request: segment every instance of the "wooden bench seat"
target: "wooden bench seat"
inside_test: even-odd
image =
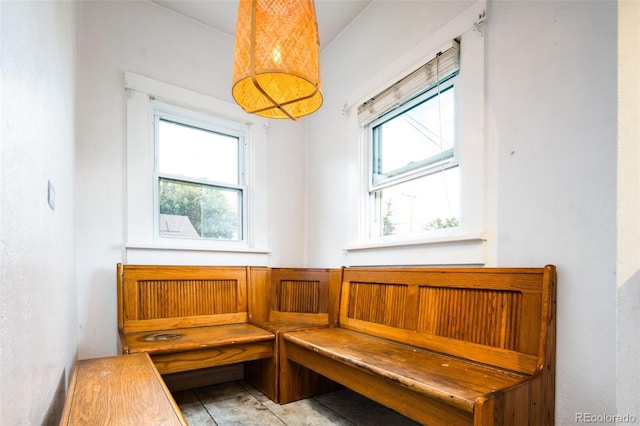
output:
[[[230,345],[273,340],[273,334],[251,324],[230,324],[230,325],[176,329],[161,331],[132,333],[127,336],[128,348],[128,353],[142,352],[158,354],[169,352],[199,349],[205,346],[226,346]],[[160,341],[163,345],[157,345]]]
[[[200,368],[212,367],[272,357],[274,334],[266,330],[250,324],[230,324],[226,325],[177,329],[149,332],[132,333],[126,336],[127,347],[126,351],[130,354],[141,352],[150,354],[158,370],[165,374],[191,370],[195,367]]]
[[[124,265],[117,264],[118,302],[118,326],[123,355],[144,352],[149,354],[161,374],[173,373],[274,357],[275,334],[248,322],[248,298],[247,291],[248,267]]]
[[[318,372],[331,375],[344,364],[357,369],[362,373],[377,376],[381,379],[378,385],[386,388],[389,393],[397,392],[398,384],[412,391],[431,396],[433,400],[456,406],[461,412],[461,418],[469,422],[476,400],[495,391],[516,385],[526,376],[502,370],[492,369],[438,353],[426,351],[405,345],[338,328],[333,330],[301,331],[286,334],[285,339],[297,345],[288,347],[287,355],[292,361],[310,362],[307,358],[317,356],[313,366]],[[353,375],[355,370],[343,369],[345,375]],[[366,388],[355,389],[359,392],[366,391]]]
[[[284,333],[279,351],[282,362],[294,363],[313,370],[393,409],[421,423],[431,425],[546,425],[554,423],[555,343],[555,267],[541,268],[457,268],[453,269],[405,268],[344,268],[343,275],[338,326],[334,327]]]
[[[100,358],[78,361],[73,371],[65,404],[59,425],[109,425],[130,426],[159,424],[166,425],[187,425],[186,420],[150,359],[148,354],[141,353],[133,355]]]

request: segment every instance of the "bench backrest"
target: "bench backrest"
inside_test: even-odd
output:
[[[344,268],[341,294],[339,323],[341,327],[498,367],[531,375],[550,361],[555,351],[555,267],[540,268]]]
[[[253,321],[264,322],[321,324],[337,323],[337,317],[339,294],[342,273],[342,269],[298,268],[280,268],[250,267],[250,317]]]
[[[117,264],[118,302],[118,323],[120,331],[125,333],[240,323],[247,322],[247,267],[126,265]]]

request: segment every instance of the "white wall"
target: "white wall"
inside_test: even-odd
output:
[[[635,200],[637,187],[616,182],[616,2],[490,2],[485,32],[486,58],[488,177],[488,264],[502,266],[556,264],[559,271],[556,424],[572,424],[578,412],[615,414],[618,410],[637,409],[637,402],[625,397],[639,394],[637,379],[615,370],[638,366],[624,339],[638,336],[622,309],[638,310],[633,303],[618,306],[618,350],[616,355],[616,199]],[[73,96],[75,29],[74,3],[2,2],[2,118],[1,227],[2,245],[1,346],[2,418],[14,424],[38,423],[46,416],[56,389],[70,369],[75,347],[75,293],[73,232]],[[125,114],[121,75],[128,70],[229,101],[233,39],[145,2],[80,2],[79,11],[76,140],[78,350],[80,358],[116,354],[115,262],[124,261]],[[381,2],[376,2],[322,53],[325,104],[321,111],[298,123],[274,122],[269,131],[269,242],[273,252],[269,261],[274,266],[340,266],[355,212],[347,209],[357,151],[342,114],[343,95],[378,71],[378,65],[391,63],[437,29],[443,19],[454,16],[469,4],[458,2]],[[47,178],[56,186],[56,211],[49,210],[44,196]],[[631,161],[626,177],[636,175]],[[631,270],[629,282],[639,276]]]
[[[559,424],[575,422],[577,413],[616,414],[615,392],[616,198],[616,65],[616,3],[597,2],[492,3],[487,34],[489,69],[488,98],[490,113],[489,136],[498,165],[496,188],[498,201],[496,239],[497,263],[502,266],[553,263],[558,267],[556,419]]]
[[[230,102],[233,52],[233,37],[214,30],[147,2],[133,1],[129,2],[93,1],[80,3],[78,106],[77,178],[78,206],[78,256],[79,358],[85,358],[117,354],[116,287],[115,264],[128,261],[125,254],[125,179],[126,161],[124,72],[128,71]],[[268,230],[270,255],[265,258],[267,264],[279,266],[304,266],[304,166],[304,120],[297,122],[275,122],[268,129],[268,158],[259,158],[255,161],[268,161]],[[228,264],[232,253],[192,251],[193,264]],[[175,254],[167,251],[156,252],[145,250],[145,263],[172,263]],[[233,264],[247,262],[235,256]],[[179,263],[186,263],[183,255]]]
[[[573,424],[577,413],[616,414],[616,121],[617,7],[615,2],[520,1],[489,1],[485,28],[487,183],[487,266],[542,266],[548,262],[558,266],[556,424]],[[348,174],[357,160],[357,141],[346,136],[349,132],[342,110],[345,92],[371,78],[379,68],[392,62],[439,27],[432,17],[452,16],[461,2],[374,2],[353,25],[323,52],[325,106],[310,120],[308,187],[309,208],[307,252],[310,266],[335,266],[344,263],[344,249],[355,212],[344,208],[355,194],[345,183],[354,177]]]
[[[302,118],[299,122],[293,123],[289,121],[277,120],[272,120],[269,129],[269,151],[268,160],[269,192],[269,247],[271,251],[269,261],[269,266],[282,267],[305,267],[307,263],[307,255],[305,249],[306,234],[305,230],[307,201],[306,196],[306,126],[307,118]]]
[[[77,328],[77,308],[75,268],[74,183],[74,130],[77,27],[77,5],[73,2],[12,2],[0,1],[2,73],[0,201],[0,384],[0,423],[10,425],[27,425],[56,423],[60,415],[67,381],[76,358]],[[55,188],[55,210],[50,209],[47,202],[48,180]]]
[[[617,223],[618,233],[617,254],[617,336],[616,392],[618,413],[634,413],[640,420],[640,326],[640,246],[640,2],[626,0],[618,3],[618,163]]]

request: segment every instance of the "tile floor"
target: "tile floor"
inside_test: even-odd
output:
[[[417,423],[362,396],[346,389],[283,405],[276,404],[256,389],[244,381],[237,381],[222,384],[175,392],[173,396],[183,412],[190,426],[215,425],[220,426],[243,425],[254,425],[258,426],[283,425],[297,426],[310,425],[318,426],[329,425],[396,426],[417,425]]]

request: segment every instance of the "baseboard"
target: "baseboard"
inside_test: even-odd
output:
[[[170,391],[173,392],[200,387],[223,383],[231,381],[240,380],[244,378],[244,374],[243,363],[235,364],[183,372],[163,375],[163,378]]]

